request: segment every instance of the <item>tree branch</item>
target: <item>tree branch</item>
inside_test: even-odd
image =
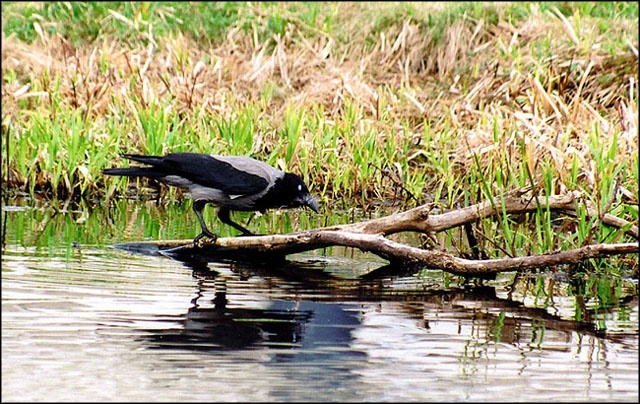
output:
[[[446,252],[419,248],[396,242],[385,237],[391,234],[408,231],[423,233],[435,238],[435,233],[467,224],[492,216],[503,214],[522,214],[540,210],[558,211],[575,216],[581,194],[577,192],[556,196],[523,196],[524,190],[507,194],[500,200],[485,202],[460,209],[437,214],[430,214],[434,206],[429,204],[380,218],[356,223],[325,227],[293,234],[219,238],[214,242],[203,240],[195,246],[190,240],[157,242],[166,255],[199,256],[214,260],[239,260],[270,261],[274,259],[284,259],[286,255],[332,246],[351,247],[376,254],[394,264],[404,265],[419,264],[431,269],[439,269],[462,275],[483,275],[500,272],[575,263],[592,258],[601,258],[614,255],[638,253],[640,249],[638,243],[603,244],[589,245],[571,250],[521,257],[480,260],[470,260],[456,257]],[[598,215],[604,224],[623,229],[626,234],[638,240],[638,226],[611,215]],[[597,210],[587,205],[588,216],[598,216]]]

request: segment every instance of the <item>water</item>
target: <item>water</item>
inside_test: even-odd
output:
[[[293,255],[289,264],[267,267],[227,264],[190,265],[161,256],[132,253],[111,247],[113,243],[151,239],[163,232],[173,232],[179,239],[194,231],[187,211],[183,221],[176,212],[173,225],[158,226],[156,208],[137,210],[140,204],[86,214],[80,209],[51,215],[48,209],[29,209],[7,204],[3,210],[4,244],[2,259],[2,401],[552,401],[638,401],[638,308],[637,279],[623,278],[606,283],[589,279],[569,279],[544,272],[516,279],[513,273],[502,274],[492,281],[468,282],[441,272],[366,280],[358,277],[385,262],[365,253],[337,248],[325,255],[322,251]],[[133,215],[151,225],[121,233],[120,211],[127,221]],[[295,211],[288,215],[296,226],[302,220]],[[603,305],[602,289],[611,299]]]

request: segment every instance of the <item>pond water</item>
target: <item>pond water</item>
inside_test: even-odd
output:
[[[347,249],[336,248],[291,256],[289,263],[267,266],[212,263],[205,264],[185,263],[139,249],[137,253],[112,247],[117,243],[193,237],[199,228],[186,204],[160,208],[153,204],[121,202],[110,208],[51,209],[8,200],[3,204],[2,297],[2,401],[543,401],[638,401],[638,280],[628,276],[606,281],[543,271],[528,275],[500,274],[495,280],[467,281],[437,270],[371,279],[359,276],[386,263],[377,257]],[[294,211],[253,219],[253,225],[287,231],[324,224],[303,212]],[[348,212],[334,221],[350,222]]]

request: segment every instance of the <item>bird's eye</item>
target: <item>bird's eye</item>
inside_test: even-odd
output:
[[[298,191],[302,191],[302,185],[299,184],[298,187]]]

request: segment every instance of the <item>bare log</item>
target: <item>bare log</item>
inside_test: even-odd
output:
[[[318,229],[302,233],[248,237],[222,238],[216,243],[204,243],[198,247],[192,244],[181,246],[171,252],[184,254],[190,252],[231,257],[251,257],[258,260],[280,258],[290,254],[332,246],[342,246],[356,248],[366,252],[371,252],[398,265],[420,264],[427,268],[444,270],[459,275],[483,275],[505,271],[515,271],[566,264],[574,264],[587,259],[640,252],[639,243],[603,244],[590,245],[575,249],[544,254],[519,257],[482,260],[471,260],[460,258],[439,250],[426,250],[390,240],[379,234],[371,234],[355,233],[338,230]]]
[[[266,261],[283,258],[287,255],[332,246],[351,247],[370,252],[401,266],[409,264],[419,264],[431,269],[439,269],[462,275],[484,275],[504,271],[520,270],[564,264],[574,264],[587,259],[640,252],[639,243],[602,244],[590,245],[570,250],[529,256],[481,260],[470,260],[456,257],[446,252],[419,248],[396,242],[385,237],[392,234],[407,231],[423,233],[433,237],[435,233],[477,221],[481,219],[505,213],[514,214],[534,212],[540,209],[575,215],[581,194],[577,192],[556,196],[525,196],[523,190],[506,195],[502,198],[439,214],[431,214],[434,205],[429,204],[380,218],[362,222],[326,227],[293,234],[219,238],[214,242],[203,240],[195,246],[190,240],[164,241],[158,244],[168,254],[194,255],[201,254],[218,259],[244,260],[249,259]],[[587,214],[600,217],[603,223],[619,228],[623,228],[626,234],[638,239],[638,226],[611,215],[599,214],[593,207],[587,206]]]
[[[433,204],[422,205],[407,211],[364,222],[324,228],[360,233],[388,235],[405,231],[421,232],[427,234],[431,234],[457,227],[505,212],[509,214],[518,214],[534,212],[541,208],[553,211],[558,211],[575,216],[581,193],[577,192],[571,192],[564,195],[523,197],[524,190],[520,190],[507,195],[503,199],[494,202],[489,201],[435,215],[430,214]],[[637,239],[639,235],[638,227],[622,219],[606,213],[602,217],[603,223],[618,228],[629,227],[625,233]],[[595,208],[587,205],[587,216],[598,216]]]

